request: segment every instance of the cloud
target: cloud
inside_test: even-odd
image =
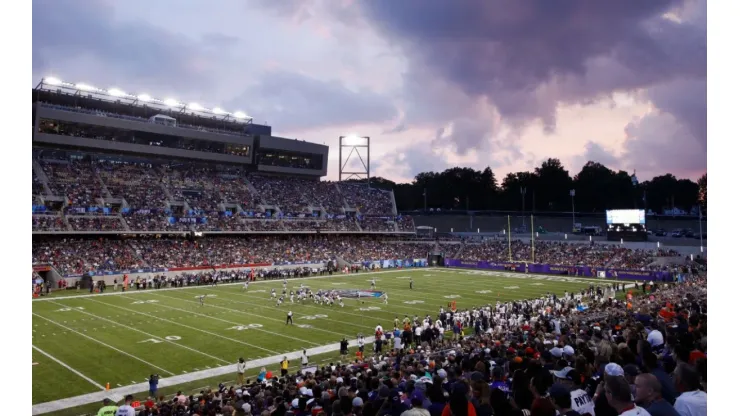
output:
[[[393,121],[398,116],[396,108],[388,98],[372,91],[364,90],[353,91],[339,81],[324,81],[294,72],[277,70],[264,72],[255,83],[232,101],[231,106],[237,107],[244,106],[260,116],[259,123],[263,118],[280,130],[290,131],[340,125],[350,126],[368,123],[384,123]]]
[[[600,144],[590,140],[586,145],[583,153],[572,158],[571,159],[571,164],[574,168],[572,174],[574,175],[581,171],[580,170],[587,162],[592,161],[600,163],[605,166],[614,169],[620,170],[621,162],[619,156],[614,154],[606,149]]]
[[[440,116],[451,122],[471,107],[491,106],[504,124],[518,130],[537,120],[546,132],[554,132],[557,127],[556,109],[562,104],[587,104],[610,97],[616,91],[636,91],[654,86],[687,81],[701,83],[706,77],[706,2],[671,0],[640,1],[546,0],[524,2],[516,0],[469,0],[463,8],[457,3],[444,0],[411,0],[403,1],[380,0],[360,3],[366,17],[389,42],[401,48],[409,62],[406,91],[407,101],[421,104],[416,113],[430,119]],[[465,135],[455,136],[458,152],[482,145],[484,141],[480,133],[491,137],[493,132],[480,130],[475,137]],[[693,117],[686,111],[656,102],[684,123],[691,125],[697,135],[701,129],[701,117]],[[658,101],[671,95],[672,91],[656,89],[648,98]],[[493,119],[493,111],[487,110],[470,117]],[[434,94],[445,89],[452,101],[448,104],[443,94]],[[675,20],[664,17],[669,11],[680,18]],[[440,115],[441,109],[451,109],[446,116]]]
[[[674,115],[666,112],[655,111],[629,124],[625,130],[627,137],[621,162],[622,166],[630,166],[637,171],[638,176],[652,177],[670,172],[679,177],[688,177],[696,180],[701,174],[706,172],[707,165],[706,146],[697,141],[692,135]]]
[[[209,79],[215,68],[208,54],[188,39],[139,21],[122,21],[116,19],[115,11],[111,4],[102,0],[77,1],[73,0],[35,0],[33,4],[33,68],[35,73],[53,71],[61,63],[90,61],[95,63],[98,69],[104,68],[111,71],[105,74],[97,74],[92,70],[85,81],[92,82],[116,78],[111,72],[125,76],[125,85],[133,84],[130,80],[135,79],[136,83],[163,86],[182,89],[189,81]],[[199,88],[207,88],[209,84],[200,82]]]

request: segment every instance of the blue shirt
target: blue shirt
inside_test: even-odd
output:
[[[645,407],[645,408],[651,416],[680,416],[680,415],[670,403],[663,399],[650,403],[650,405]]]

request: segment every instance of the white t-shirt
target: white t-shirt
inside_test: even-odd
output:
[[[702,391],[698,390],[697,391],[685,392],[678,397],[674,405],[675,410],[682,416],[707,416],[707,393]]]
[[[634,408],[624,412],[619,415],[621,416],[650,416],[649,412],[643,408],[638,406],[635,406]]]
[[[302,365],[303,364],[308,364],[308,356],[304,353],[301,358]]]
[[[118,408],[115,414],[115,416],[136,416],[136,412],[134,408],[130,405],[124,404]]]
[[[595,415],[595,407],[590,395],[582,389],[577,389],[572,391],[571,392],[571,408],[576,411],[580,414],[589,414],[593,416]]]

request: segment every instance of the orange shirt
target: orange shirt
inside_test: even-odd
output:
[[[468,402],[468,416],[477,416],[475,408],[473,404],[469,401]],[[441,416],[452,416],[452,414],[449,403],[444,408]]]

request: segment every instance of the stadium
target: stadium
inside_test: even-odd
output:
[[[663,237],[651,231],[644,209],[611,209],[606,213],[503,211],[428,208],[424,189],[424,210],[399,209],[396,190],[373,186],[370,167],[370,137],[340,136],[339,151],[367,153],[363,171],[344,171],[340,160],[339,181],[327,181],[329,146],[273,136],[271,126],[256,124],[246,113],[202,106],[45,78],[33,89],[33,387],[33,414],[96,414],[99,409],[130,406],[145,414],[218,414],[228,407],[237,414],[269,412],[276,396],[295,414],[334,409],[345,415],[376,397],[392,399],[393,413],[421,406],[437,408],[458,395],[455,380],[465,380],[477,394],[490,394],[492,414],[510,415],[545,396],[553,381],[531,375],[536,366],[553,371],[555,379],[583,385],[580,410],[609,407],[598,386],[603,379],[612,390],[633,383],[640,372],[658,380],[668,401],[706,381],[706,219],[663,218],[660,228],[693,229],[699,239]]]

